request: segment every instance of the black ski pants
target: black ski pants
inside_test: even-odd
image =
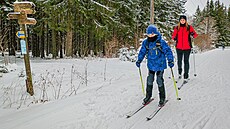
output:
[[[182,72],[182,60],[184,60],[184,75],[183,75],[185,80],[186,79],[189,77],[189,56],[190,58],[191,49],[188,50],[184,50],[176,49],[177,54],[177,58],[178,72],[181,76]]]
[[[149,70],[148,76],[147,79],[146,95],[147,98],[151,98],[152,97],[152,93],[154,78],[156,72],[156,81],[158,85],[159,94],[160,100],[165,100],[165,91],[164,82],[163,75],[164,71],[157,71],[157,72]]]

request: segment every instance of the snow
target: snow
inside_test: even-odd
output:
[[[125,62],[118,59],[101,59],[99,58],[91,60],[70,59],[48,60],[31,59],[31,63],[35,93],[35,97],[30,97],[23,88],[14,91],[15,93],[11,99],[16,101],[9,107],[7,103],[3,104],[5,88],[20,87],[25,87],[24,78],[19,78],[18,76],[24,68],[23,60],[18,59],[16,63],[12,65],[13,71],[5,74],[0,79],[0,126],[1,129],[90,129],[153,129],[151,128],[161,129],[230,129],[230,100],[229,96],[230,90],[229,83],[230,85],[230,65],[230,49],[216,49],[202,53],[195,54],[196,64],[196,78],[194,74],[193,55],[191,55],[190,62],[190,78],[189,83],[185,85],[179,92],[179,96],[182,100],[180,101],[176,100],[175,90],[171,78],[170,68],[166,70],[164,76],[168,102],[166,106],[150,121],[146,121],[146,117],[157,107],[158,101],[158,90],[154,81],[154,96],[156,99],[150,104],[134,116],[128,119],[126,118],[126,114],[140,105],[144,96],[142,92],[138,69],[133,62]],[[55,83],[61,86],[60,98],[56,100],[52,93],[59,90],[52,90],[49,86],[41,81],[41,75],[51,83]],[[41,90],[39,90],[42,84],[47,86],[47,101],[43,103],[38,101],[37,103],[30,103],[40,99]],[[141,67],[144,83],[147,75],[146,63],[142,62]],[[76,91],[76,95],[69,96],[68,91],[72,85],[79,89]],[[17,99],[22,97],[22,95],[27,96],[26,100],[22,102]],[[174,70],[175,77],[177,75],[177,69],[175,65]],[[48,73],[53,74],[53,78],[46,76]],[[87,83],[84,82],[86,74],[87,76]],[[71,77],[73,82],[71,84]]]
[[[90,1],[100,6],[101,7],[102,7],[111,12],[112,10],[108,7],[97,2],[93,0]]]

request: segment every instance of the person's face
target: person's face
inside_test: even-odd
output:
[[[180,18],[180,23],[183,24],[185,24],[186,20],[182,18],[181,20]]]
[[[149,34],[146,36],[150,37],[150,38],[155,36],[157,34],[151,33],[153,34]]]

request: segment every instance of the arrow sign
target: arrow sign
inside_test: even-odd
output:
[[[16,34],[17,37],[20,38],[25,38],[25,34],[24,31],[18,31]]]

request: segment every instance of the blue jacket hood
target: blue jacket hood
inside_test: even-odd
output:
[[[155,33],[153,34],[156,34],[158,36],[158,40],[161,40],[161,35],[156,26],[151,24],[152,25],[149,25],[146,29],[146,31],[147,35]]]
[[[148,34],[152,34],[152,33],[156,34],[160,34],[156,26],[151,24],[152,25],[149,25],[146,29],[146,33]]]

